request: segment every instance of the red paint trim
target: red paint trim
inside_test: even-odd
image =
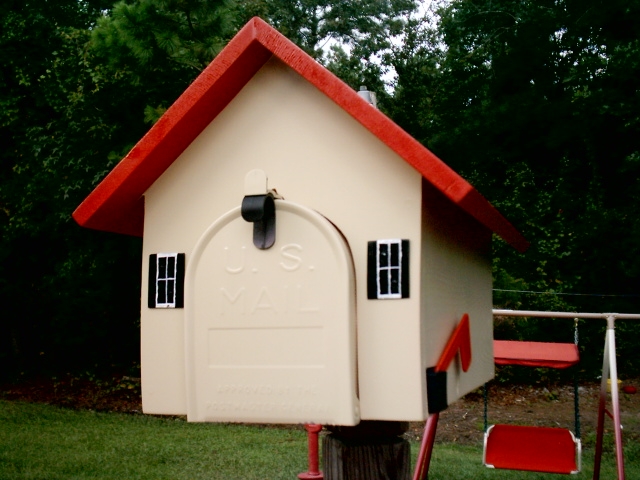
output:
[[[470,366],[472,357],[471,352],[471,337],[470,330],[469,315],[465,313],[450,338],[435,368],[435,372],[446,372],[456,354],[460,351],[461,365],[463,371],[467,372]]]
[[[386,116],[363,100],[357,93],[290,41],[263,21],[256,17],[249,21],[222,51],[130,152],[74,212],[73,217],[82,226],[103,230],[142,236],[144,211],[141,201],[143,194],[202,131],[228,104],[273,54],[324,93],[411,165],[448,198],[520,251],[528,248],[528,243],[516,229],[501,215],[467,182]]]

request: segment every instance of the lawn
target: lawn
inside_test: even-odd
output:
[[[181,419],[73,410],[44,405],[0,400],[0,480],[115,479],[191,479],[260,480],[295,479],[297,474],[306,470],[306,432],[301,428],[275,428],[259,426],[216,424],[190,424]],[[488,470],[481,465],[481,448],[448,444],[436,444],[430,474],[430,480],[483,479],[524,479],[533,480],[559,478],[553,475]],[[640,478],[640,449],[636,443],[626,447],[627,478]],[[584,471],[574,479],[592,478],[593,451],[587,449],[583,461]],[[602,479],[616,478],[613,457],[607,454],[602,472]],[[413,443],[414,457],[419,445]]]

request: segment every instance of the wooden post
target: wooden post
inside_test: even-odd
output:
[[[325,480],[410,480],[411,474],[410,446],[408,441],[400,436],[408,429],[408,422],[372,421],[363,421],[355,427],[327,427],[331,433],[323,438],[323,471]]]

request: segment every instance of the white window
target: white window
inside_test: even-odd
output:
[[[408,274],[409,246],[408,240],[394,239],[386,239],[369,242],[368,299],[390,299],[407,298],[409,294]]]
[[[184,261],[184,254],[171,253],[150,254],[149,269],[149,308],[183,308]]]
[[[156,297],[156,308],[175,308],[176,274],[176,260],[177,254],[159,254],[157,257],[156,282],[157,286]]]

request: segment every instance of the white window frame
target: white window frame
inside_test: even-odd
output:
[[[377,299],[398,299],[403,298],[402,293],[402,258],[403,254],[402,239],[384,239],[376,241],[376,275]],[[387,265],[381,265],[381,245],[387,248]],[[392,263],[391,249],[395,244],[398,250],[397,263]],[[392,292],[392,280],[394,272],[398,273],[396,283],[398,287],[398,292]],[[381,292],[382,284],[382,279],[386,279],[386,293]]]
[[[177,276],[178,253],[158,253],[156,260],[156,301],[155,308],[176,308]],[[173,290],[172,298],[168,298],[168,287],[171,283]],[[168,267],[169,263],[168,259],[173,259],[173,271],[170,272]],[[165,260],[165,272],[161,272],[160,264],[163,259]],[[160,295],[163,290],[165,299],[160,299]],[[160,289],[161,282],[164,282],[164,289]],[[165,273],[163,277],[161,277],[161,273]]]

